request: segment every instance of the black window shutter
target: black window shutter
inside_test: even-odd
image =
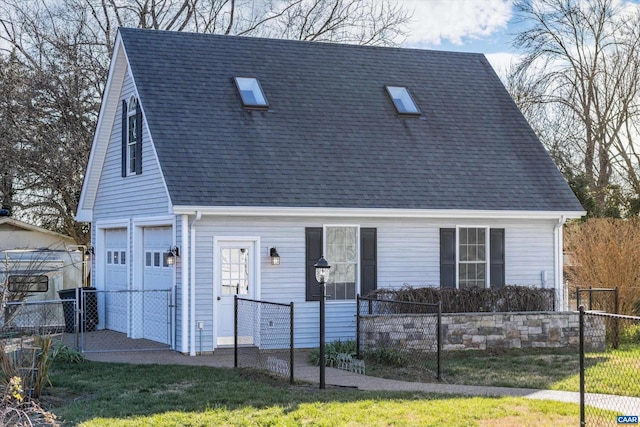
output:
[[[361,246],[360,251],[361,261],[361,288],[360,292],[362,296],[366,296],[372,291],[377,289],[377,228],[360,228],[360,238]]]
[[[322,227],[309,227],[305,229],[306,253],[306,301],[319,301],[321,293],[320,287],[315,277],[315,265],[317,262],[323,255],[322,251],[323,247],[323,231]]]
[[[142,174],[142,112],[140,104],[138,101],[136,111],[136,121],[137,125],[136,134],[136,144],[135,149],[136,153],[135,164],[135,174]]]
[[[127,174],[127,102],[124,100],[122,100],[122,128],[121,132],[122,136],[121,161],[121,176],[126,178]]]
[[[505,244],[504,229],[490,229],[490,287],[495,288],[502,288],[505,284]]]
[[[440,288],[455,288],[456,280],[456,228],[444,228],[440,230]]]

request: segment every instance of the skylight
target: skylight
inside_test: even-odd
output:
[[[399,114],[418,115],[420,114],[420,111],[413,100],[407,88],[399,86],[386,86],[387,91],[389,95],[393,102],[396,109]]]
[[[268,103],[260,85],[258,80],[256,78],[236,77],[235,82],[243,102],[243,106],[248,107],[268,107]]]

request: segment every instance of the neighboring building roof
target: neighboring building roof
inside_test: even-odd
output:
[[[75,244],[75,240],[70,236],[59,233],[37,226],[20,221],[11,217],[0,217],[0,235],[2,232],[23,231],[38,233],[49,236],[51,238],[59,240],[60,243]],[[11,237],[4,237],[0,243],[0,250],[5,249],[13,249],[17,247],[11,243]],[[22,248],[24,247],[18,244],[17,248]],[[32,248],[34,246],[28,246]]]
[[[556,211],[583,211],[581,206],[484,56],[477,54],[361,46],[131,29],[121,28],[120,35],[173,206],[382,208]],[[233,77],[257,77],[269,103],[268,111],[244,109]],[[384,87],[388,86],[406,86],[422,115],[416,117],[399,117]]]

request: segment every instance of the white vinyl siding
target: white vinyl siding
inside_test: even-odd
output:
[[[224,219],[203,217],[197,222],[196,265],[196,320],[205,322],[202,338],[202,351],[211,351],[213,347],[213,325],[215,303],[213,269],[214,237],[235,236],[259,236],[261,243],[259,250],[261,275],[260,288],[256,298],[261,300],[295,304],[295,346],[299,348],[317,347],[318,343],[319,303],[305,301],[305,227],[339,223],[377,228],[378,237],[378,288],[400,288],[405,285],[418,286],[439,286],[439,228],[453,227],[462,220],[405,220],[336,218],[303,218],[264,219],[248,218]],[[465,226],[505,228],[506,284],[540,286],[540,272],[547,269],[547,287],[553,287],[553,221],[474,221],[464,219]],[[327,301],[326,340],[355,339],[355,302]],[[271,266],[267,249],[276,245],[281,258],[281,265]],[[200,347],[199,332],[196,336],[196,349]]]
[[[122,137],[121,130],[122,122],[121,118],[122,110],[121,102],[117,110],[104,165],[101,175],[94,210],[94,221],[98,221],[138,216],[146,216],[162,214],[167,214],[169,201],[157,160],[147,131],[146,120],[143,115],[142,131],[143,145],[142,161],[143,165],[143,174],[125,177],[121,176]],[[133,83],[127,72],[120,98],[129,101],[134,92]]]

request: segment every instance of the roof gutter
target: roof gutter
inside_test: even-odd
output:
[[[265,207],[243,206],[239,207],[225,206],[218,207],[206,206],[185,206],[173,205],[173,213],[177,215],[182,214],[194,215],[199,211],[201,215],[214,216],[249,216],[272,217],[292,216],[303,217],[357,217],[380,218],[474,218],[501,219],[550,219],[557,220],[562,217],[564,222],[568,219],[579,218],[585,215],[586,211],[540,211],[518,210],[473,210],[451,209],[436,209],[432,210],[418,209],[332,208],[318,207]]]

